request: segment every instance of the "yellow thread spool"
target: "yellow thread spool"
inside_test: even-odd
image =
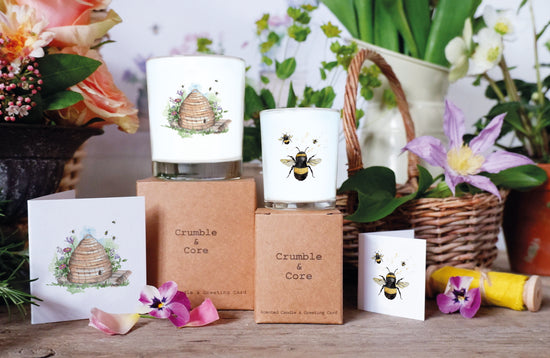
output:
[[[474,278],[471,284],[470,288],[479,288],[482,280],[483,286],[480,290],[482,294],[482,300],[484,304],[510,308],[516,310],[523,310],[526,308],[530,311],[535,312],[539,310],[542,302],[542,288],[541,281],[539,276],[527,276],[508,273],[492,272],[482,273],[481,271],[471,270],[447,266],[434,270],[428,270],[427,275],[428,281],[426,287],[428,296],[433,297],[436,293],[440,293],[444,292],[449,278],[455,276],[469,276]]]

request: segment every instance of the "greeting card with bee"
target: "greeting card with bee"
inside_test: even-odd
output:
[[[359,235],[358,303],[358,308],[367,311],[420,320],[425,320],[425,277],[426,255],[426,241],[414,238],[414,230],[401,230],[397,231],[366,233]]]
[[[146,283],[145,248],[145,206],[143,197],[76,199],[74,191],[68,191],[28,201],[30,277],[37,280],[31,282],[31,294],[41,299],[38,306],[31,306],[31,320],[32,324],[88,318],[91,308],[95,307],[113,313],[129,313],[128,309],[136,304],[141,290]]]

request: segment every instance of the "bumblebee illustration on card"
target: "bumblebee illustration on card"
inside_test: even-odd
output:
[[[311,176],[315,178],[312,167],[318,165],[323,160],[320,158],[316,158],[316,155],[314,154],[309,157],[306,153],[309,147],[302,151],[297,146],[296,148],[298,152],[295,157],[291,155],[287,156],[291,159],[284,158],[280,160],[284,165],[291,167],[290,171],[288,172],[287,179],[293,171],[294,173],[294,178],[299,181],[304,181],[308,177],[308,173],[311,172]]]
[[[390,300],[396,299],[397,292],[402,300],[401,288],[402,289],[410,285],[408,282],[403,281],[404,277],[397,279],[396,275],[397,269],[392,272],[389,268],[385,268],[389,271],[385,277],[380,274],[380,278],[374,276],[373,280],[379,285],[382,286],[379,292],[379,296],[383,290],[386,298]]]

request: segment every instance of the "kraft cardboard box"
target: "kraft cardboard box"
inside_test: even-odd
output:
[[[289,211],[265,209],[261,208],[256,210],[256,274],[255,297],[255,322],[260,323],[310,323],[343,324],[343,285],[342,232],[343,218],[341,213],[336,210],[308,211]]]
[[[200,304],[206,298],[210,298],[218,309],[253,309],[254,299],[254,215],[256,207],[255,180],[250,178],[222,181],[171,181],[152,178],[137,181],[137,196],[145,196],[146,216],[147,257],[148,283],[157,287],[163,283],[171,280],[177,282],[180,290],[186,292],[193,306]]]

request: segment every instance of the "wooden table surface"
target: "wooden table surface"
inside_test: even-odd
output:
[[[30,319],[14,315],[10,321],[4,312],[0,314],[0,357],[133,357],[230,356],[247,357],[278,356],[289,357],[334,356],[348,357],[363,356],[390,357],[394,356],[449,357],[479,356],[494,357],[537,357],[550,356],[550,276],[542,279],[544,296],[541,310],[535,313],[527,311],[519,312],[504,308],[482,306],[473,319],[466,319],[458,314],[447,315],[440,313],[434,300],[426,300],[426,321],[420,321],[360,311],[355,308],[355,289],[353,284],[346,285],[345,325],[275,324],[255,324],[252,311],[220,311],[220,321],[206,327],[177,329],[167,320],[141,319],[131,332],[124,336],[108,336],[88,326],[88,321],[84,320],[36,325],[30,325]],[[506,258],[501,255],[493,268],[504,271],[507,266]]]

